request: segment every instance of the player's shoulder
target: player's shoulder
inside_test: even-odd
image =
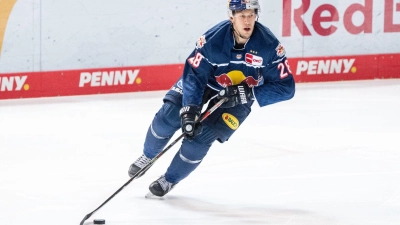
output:
[[[210,40],[214,39],[216,36],[220,35],[225,36],[226,32],[231,29],[231,23],[229,20],[225,20],[220,22],[207,31],[206,30],[205,36]]]
[[[271,60],[282,59],[286,56],[286,51],[283,46],[277,38],[271,31],[268,27],[265,26],[258,22],[256,22],[255,29],[250,42],[249,48],[254,49],[260,55],[262,55]]]
[[[264,43],[271,44],[278,43],[279,41],[269,28],[262,24],[256,21],[254,31],[254,36],[258,39]]]
[[[198,49],[202,48],[206,46],[210,46],[216,43],[221,42],[221,40],[224,40],[227,33],[230,29],[230,22],[229,20],[225,20],[220,22],[208,30],[200,37],[199,38],[196,43],[196,48]]]

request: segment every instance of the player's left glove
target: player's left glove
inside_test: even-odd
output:
[[[197,106],[192,105],[188,105],[183,107],[182,107],[180,111],[181,123],[183,133],[185,133],[187,139],[191,140],[202,132],[202,127],[201,123],[198,122],[198,120],[201,115],[201,109]]]
[[[227,101],[219,107],[223,108],[230,108],[235,106],[239,104],[247,104],[249,100],[253,100],[253,96],[252,89],[247,86],[249,85],[244,84],[240,84],[238,85],[234,85],[223,88],[225,89],[220,90],[218,94],[217,99],[227,98]]]

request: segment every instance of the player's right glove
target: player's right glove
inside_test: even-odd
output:
[[[181,108],[180,113],[181,120],[182,132],[186,134],[186,138],[190,140],[191,140],[196,136],[202,133],[202,125],[198,121],[201,115],[201,110],[198,106],[192,105],[188,105]]]
[[[239,104],[247,104],[248,102],[249,101],[253,99],[253,96],[252,89],[247,86],[249,85],[243,84],[238,84],[240,85],[236,85],[228,86],[223,89],[219,91],[217,98],[218,100],[223,98],[227,98],[227,101],[220,106],[222,108],[230,108],[235,106]]]

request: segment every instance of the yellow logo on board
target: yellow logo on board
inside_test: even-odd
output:
[[[223,113],[225,114],[222,114],[223,121],[233,130],[236,130],[239,126],[239,122],[237,118],[232,115],[228,113]]]

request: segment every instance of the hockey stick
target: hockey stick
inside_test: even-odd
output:
[[[101,208],[130,183],[139,175],[147,171],[160,157],[172,147],[185,136],[185,133],[183,133],[177,138],[163,150],[150,161],[146,166],[141,169],[133,176],[122,186],[104,202],[97,208],[93,211],[85,216],[79,225],[83,225],[85,221],[89,218],[97,211]],[[223,98],[207,111],[205,112],[199,122],[201,123],[202,122],[212,113],[224,103],[227,99]]]

